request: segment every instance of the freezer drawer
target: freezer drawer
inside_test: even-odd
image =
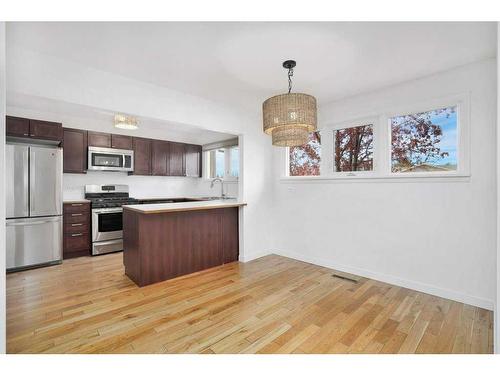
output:
[[[6,191],[6,217],[9,218],[25,217],[29,216],[28,185],[28,146],[7,144],[5,153],[6,159],[5,165],[6,167],[5,179]]]
[[[62,215],[62,150],[58,148],[36,147],[30,146],[30,217],[41,216]]]
[[[22,219],[10,219],[6,221],[6,263],[8,271],[32,267],[38,265],[60,262],[62,259],[62,216],[48,217]]]

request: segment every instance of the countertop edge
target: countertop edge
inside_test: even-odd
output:
[[[154,210],[145,210],[128,206],[123,206],[123,210],[128,210],[143,214],[154,214],[174,212],[205,210],[223,208],[241,207],[247,205],[247,203],[237,202],[229,203],[219,204],[208,206],[179,207],[165,208]],[[171,204],[176,204],[175,202]]]

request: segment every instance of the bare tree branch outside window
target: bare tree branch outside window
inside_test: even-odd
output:
[[[335,172],[356,171],[368,171],[373,170],[373,125],[365,125],[361,126],[346,128],[334,131]]]

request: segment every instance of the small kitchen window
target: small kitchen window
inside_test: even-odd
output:
[[[239,176],[239,165],[240,163],[238,142],[237,138],[232,140],[225,141],[203,146],[204,151],[205,167],[204,174],[207,179],[222,178],[227,181],[236,181]]]

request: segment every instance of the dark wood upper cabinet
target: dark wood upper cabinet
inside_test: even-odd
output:
[[[79,129],[63,128],[63,173],[86,173],[87,165],[87,131],[81,130]]]
[[[151,161],[152,175],[157,175],[164,176],[168,175],[168,162],[169,146],[169,142],[157,140],[153,140],[152,143]]]
[[[26,137],[38,139],[56,141],[61,142],[63,138],[62,124],[60,123],[45,121],[23,118],[10,116],[6,116],[6,135],[16,137]]]
[[[6,136],[23,137],[29,137],[29,119],[10,116],[6,116]]]
[[[61,123],[51,122],[38,120],[34,120],[30,119],[30,137],[40,139],[57,141],[62,142],[63,138],[63,129]]]
[[[185,176],[184,155],[184,144],[180,143],[170,142],[170,147],[168,157],[168,176]]]
[[[130,136],[121,135],[115,134],[111,134],[111,146],[112,148],[123,149],[132,150],[133,148],[132,139],[134,139]]]
[[[198,145],[186,144],[184,145],[185,151],[184,149],[185,155],[185,176],[192,177],[202,177],[202,170],[201,166],[202,160],[202,147]]]
[[[134,137],[132,142],[132,146],[134,153],[134,171],[129,174],[140,175],[151,175],[152,172],[151,169],[152,140],[143,138]]]
[[[68,128],[63,128],[60,123],[10,116],[6,116],[6,135],[12,137],[20,137],[56,141],[62,142],[63,150],[64,173],[86,173],[87,167],[87,150],[88,146],[134,150],[134,171],[128,174],[144,175],[202,177],[202,146],[196,145],[134,137],[123,135]]]
[[[111,146],[111,134],[109,133],[93,132],[89,131],[88,134],[88,146],[99,147],[106,147],[110,148]]]

